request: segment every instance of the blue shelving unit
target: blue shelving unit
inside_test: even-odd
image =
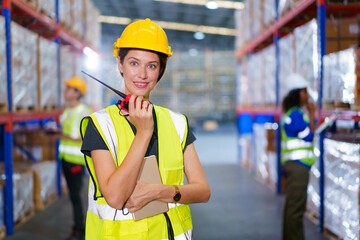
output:
[[[5,19],[6,47],[7,86],[8,113],[0,114],[0,127],[4,130],[0,131],[2,139],[0,143],[4,145],[0,147],[4,151],[5,167],[5,173],[6,177],[5,184],[5,222],[7,235],[11,235],[14,233],[13,210],[13,124],[17,122],[25,122],[30,120],[57,119],[60,115],[62,111],[44,112],[13,113],[12,92],[11,37],[11,33],[10,24],[12,20],[12,6],[16,6],[16,11],[20,11],[24,15],[33,19],[40,24],[41,27],[48,30],[52,30],[54,34],[53,39],[58,44],[57,53],[57,83],[59,92],[61,88],[60,67],[60,54],[61,44],[69,44],[79,51],[82,51],[87,45],[83,42],[70,34],[59,25],[59,0],[56,0],[54,8],[55,6],[56,19],[53,20],[34,9],[25,2],[21,0],[2,0],[2,14]],[[59,196],[61,196],[61,184],[60,180],[61,172],[61,163],[59,159],[57,159],[57,188]],[[60,110],[61,105],[60,99],[61,93],[58,93],[58,106]],[[95,48],[94,52],[98,52]]]

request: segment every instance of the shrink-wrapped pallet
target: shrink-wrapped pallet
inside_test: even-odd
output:
[[[59,1],[59,20],[61,25],[67,30],[71,30],[72,19],[71,18],[71,9],[72,11],[71,4],[72,0],[63,0]]]
[[[34,172],[34,193],[35,209],[39,210],[43,210],[48,203],[57,196],[56,179],[57,174],[56,169],[56,161],[42,161],[32,165],[31,168]]]
[[[251,105],[250,90],[249,92],[251,82],[249,81],[248,74],[249,62],[247,58],[243,58],[237,68],[237,105],[240,106],[249,106]]]
[[[299,27],[294,30],[295,44],[295,54],[296,64],[295,71],[302,76],[308,81],[310,88],[314,91],[318,88],[316,87],[318,76],[318,67],[319,63],[318,59],[318,30],[317,21],[314,19],[309,22]]]
[[[39,85],[40,105],[41,109],[46,109],[50,107],[51,108],[57,105],[59,90],[58,90],[57,67],[57,49],[58,45],[55,42],[39,37],[38,44],[39,57],[38,61],[39,67]]]
[[[249,85],[249,90],[251,95],[251,100],[250,100],[252,105],[262,105],[264,102],[264,82],[265,80],[263,76],[263,56],[260,51],[260,53],[253,54],[249,59],[247,76],[250,84]]]
[[[6,112],[7,110],[7,102],[8,104],[7,97],[7,71],[6,66],[7,68],[6,59],[6,46],[5,25],[5,21],[4,17],[0,15],[0,85],[2,86],[0,89],[0,112]]]
[[[294,37],[291,33],[279,40],[279,86],[280,84],[279,91],[279,99],[281,103],[283,99],[286,96],[287,92],[287,77],[292,73],[295,71],[295,56]]]
[[[276,99],[276,74],[275,69],[276,71],[275,58],[275,47],[276,46],[272,45],[263,50],[264,62],[263,67],[264,65],[264,103],[267,105],[275,105]]]
[[[33,176],[33,172],[28,170],[24,170],[23,168],[18,169],[15,165],[14,167],[13,178],[13,219],[14,223],[20,222],[28,216],[32,214],[34,209],[33,193],[34,185]],[[5,186],[5,172],[3,164],[0,169],[1,179],[1,185]]]
[[[51,18],[55,18],[56,16],[55,9],[56,5],[55,0],[37,0],[37,2],[38,10],[42,13]],[[64,0],[59,1],[60,2]]]
[[[358,50],[353,48],[352,48],[338,52],[329,54],[324,57],[324,68],[323,91],[323,101],[326,103],[334,103],[336,107],[343,107],[349,104],[354,104],[355,100],[355,96],[357,92],[355,86],[360,76],[359,71],[359,67],[356,65],[360,63],[359,62]]]
[[[72,1],[71,8],[71,16],[72,20],[71,25],[71,30],[74,35],[78,38],[82,40],[83,40],[85,28],[85,10],[84,5],[82,0],[74,0],[76,1]]]
[[[269,27],[275,20],[276,13],[275,4],[275,0],[264,0],[262,1],[263,7],[263,23],[265,27]]]
[[[324,226],[332,232],[342,239],[359,239],[359,196],[360,156],[359,157],[360,147],[360,143],[350,143],[340,140],[325,139],[324,146],[325,184],[325,210]]]
[[[263,24],[263,7],[262,0],[252,0],[251,7],[251,15],[250,20],[251,28],[253,32],[253,38],[257,37],[258,36],[262,33],[264,27]]]
[[[100,11],[96,8],[91,0],[85,0],[85,6],[84,4],[86,17],[85,22],[85,39],[86,43],[96,49],[100,49],[101,26],[101,25],[97,20],[100,15]]]
[[[13,106],[14,111],[20,110],[22,109],[26,110],[35,109],[38,107],[37,70],[37,41],[38,35],[28,30],[14,22],[11,23],[12,49],[12,61],[13,67],[12,71],[13,75],[12,79],[13,97]]]
[[[246,10],[244,9],[240,9],[242,10],[236,10],[235,12],[235,16],[236,36],[236,44],[235,42],[236,49],[242,48],[248,41],[249,39],[249,26],[248,22],[246,18]]]
[[[60,64],[61,88],[61,92],[60,96],[61,100],[61,104],[63,107],[65,103],[64,96],[63,91],[64,93],[65,86],[63,83],[68,80],[75,75],[75,68],[76,64],[75,59],[76,61],[75,54],[70,46],[61,46],[60,51]]]

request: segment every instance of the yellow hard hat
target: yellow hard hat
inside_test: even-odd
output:
[[[168,40],[166,34],[162,28],[148,18],[144,20],[139,20],[132,23],[127,26],[124,30],[122,34],[113,45],[114,51],[114,55],[117,59],[118,55],[118,48],[133,48],[149,50],[158,52],[166,54],[168,58],[172,55],[171,48],[168,44]]]
[[[85,95],[86,91],[86,82],[81,78],[77,76],[75,76],[73,77],[65,82],[64,81],[64,85],[77,89],[83,94],[81,95]]]

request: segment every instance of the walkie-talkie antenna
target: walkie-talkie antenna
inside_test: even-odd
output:
[[[81,72],[85,74],[98,82],[102,84],[113,91],[114,92],[121,97],[125,99],[127,96],[127,95],[111,87],[105,83],[89,74],[82,70]]]

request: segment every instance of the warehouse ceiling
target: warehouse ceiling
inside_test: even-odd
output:
[[[234,50],[235,39],[234,32],[235,25],[234,18],[234,9],[230,8],[220,7],[216,9],[209,9],[203,5],[197,5],[200,3],[209,2],[206,0],[195,0],[195,4],[188,4],[189,0],[182,0],[183,3],[175,3],[174,0],[92,0],[99,10],[102,16],[114,16],[120,19],[128,19],[129,21],[148,18],[155,21],[174,23],[182,23],[195,29],[203,30],[194,26],[208,26],[217,27],[210,30],[223,28],[227,31],[224,36],[224,31],[220,34],[215,34],[205,33],[204,39],[198,40],[194,38],[194,31],[173,30],[170,28],[166,28],[160,24],[165,30],[169,39],[169,43],[173,50],[178,51],[186,51],[191,49],[202,50],[206,49],[217,50]],[[103,46],[112,47],[112,43],[119,37],[125,26],[122,24],[112,24],[102,21],[102,36]],[[230,4],[234,3],[239,5],[239,1],[229,0]],[[228,34],[229,30],[233,32]],[[226,2],[224,1],[216,1],[219,2]]]

